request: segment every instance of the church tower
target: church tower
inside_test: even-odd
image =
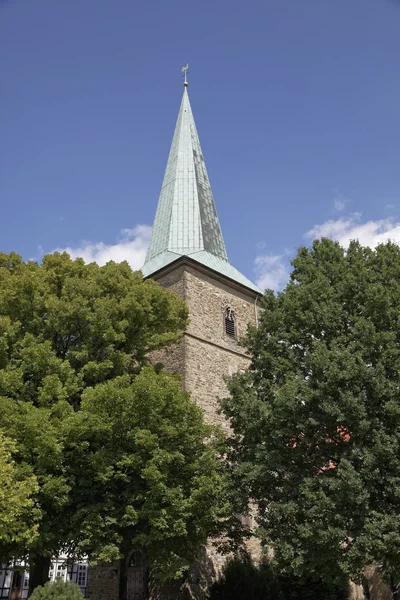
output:
[[[188,85],[185,78],[184,90],[155,217],[150,244],[142,271],[145,277],[151,277],[162,285],[176,291],[188,304],[190,321],[181,343],[174,348],[152,354],[152,360],[163,364],[168,371],[180,373],[184,389],[190,393],[192,398],[204,410],[207,423],[221,422],[221,416],[217,414],[217,398],[226,395],[224,377],[248,366],[249,359],[243,348],[238,345],[237,340],[244,335],[248,324],[257,324],[257,302],[262,291],[230,264],[228,258],[200,143],[188,95]]]
[[[188,95],[186,82],[163,182],[145,263],[142,269],[144,277],[153,279],[178,293],[188,304],[190,322],[179,345],[151,353],[152,363],[162,363],[169,372],[180,374],[184,389],[190,393],[193,400],[204,410],[206,421],[212,424],[224,422],[217,411],[219,398],[226,394],[224,377],[247,367],[249,358],[237,340],[244,335],[248,324],[257,324],[257,302],[262,292],[250,281],[229,263]],[[147,571],[136,551],[130,555],[127,573],[127,600],[144,600],[149,597],[161,600],[177,600],[181,597],[179,581],[170,582],[148,592]],[[116,565],[98,565],[89,569],[88,596],[89,600],[115,600],[119,597],[120,583],[119,567]],[[212,569],[217,569],[226,561],[212,548],[207,546],[205,558],[194,565],[189,577],[192,598],[202,598],[200,582],[211,583]]]

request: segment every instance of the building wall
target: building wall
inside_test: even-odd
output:
[[[210,272],[206,272],[191,265],[181,265],[157,277],[157,281],[162,285],[177,292],[187,302],[189,309],[189,324],[178,347],[158,352],[152,354],[152,362],[161,362],[170,373],[180,373],[184,389],[190,393],[193,400],[203,409],[206,421],[211,424],[221,424],[224,429],[230,425],[218,411],[218,398],[223,398],[227,392],[226,384],[224,378],[248,367],[250,359],[244,348],[238,344],[238,339],[244,336],[247,330],[248,324],[256,325],[256,294],[221,279]],[[171,582],[170,586],[162,587],[150,597],[163,600],[191,598],[197,600],[206,599],[208,586],[217,577],[226,561],[227,557],[219,554],[210,542],[204,550],[201,558],[193,565],[184,585],[180,592],[178,582]],[[227,306],[234,310],[236,318],[236,340],[225,333],[224,314]],[[260,556],[260,545],[258,540],[253,539],[248,544],[248,549],[256,560]]]
[[[189,309],[189,324],[179,347],[153,353],[151,357],[153,362],[161,362],[170,373],[180,372],[184,389],[190,393],[192,398],[204,411],[207,422],[227,426],[222,416],[218,414],[218,398],[224,397],[226,390],[224,377],[246,368],[249,364],[249,357],[237,341],[224,333],[224,313],[227,306],[234,310],[236,318],[236,337],[240,338],[245,334],[249,323],[254,325],[256,321],[256,295],[242,287],[236,287],[212,274],[203,272],[190,265],[181,265],[158,277],[157,281],[162,285],[177,292],[187,302]]]
[[[203,409],[206,421],[211,424],[221,424],[225,429],[229,424],[218,411],[218,399],[226,396],[227,391],[224,376],[232,374],[247,367],[248,363],[247,358],[228,351],[220,346],[210,344],[200,339],[186,335],[185,340],[185,387],[190,393],[193,400]]]
[[[88,575],[87,596],[90,600],[119,600],[119,579],[120,575],[119,570],[119,564],[118,561],[114,563],[106,565],[98,565],[89,567]]]
[[[52,559],[49,572],[49,581],[54,581],[59,578],[65,581],[72,581],[78,584],[82,593],[83,597],[87,598],[87,580],[88,564],[86,558],[77,562],[71,563],[66,555],[61,555]],[[17,560],[9,564],[0,564],[0,599],[5,599],[10,597],[13,589],[14,573],[17,572],[21,574],[21,583],[20,598],[23,600],[28,598],[29,582],[29,565],[24,561]]]

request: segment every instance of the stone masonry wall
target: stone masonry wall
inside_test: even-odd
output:
[[[237,338],[242,337],[246,332],[248,323],[255,324],[255,294],[245,289],[237,289],[226,282],[187,265],[182,265],[156,279],[160,284],[177,292],[187,302],[189,309],[189,324],[179,348],[151,354],[152,361],[162,362],[167,370],[173,373],[180,372],[184,389],[189,392],[196,403],[203,408],[207,422],[214,424],[220,423],[226,426],[221,415],[217,413],[217,397],[224,397],[227,389],[223,378],[249,366],[249,358],[236,341],[224,333],[224,311],[228,306],[235,312]]]
[[[255,297],[245,291],[240,291],[229,285],[189,267],[185,273],[185,299],[189,306],[190,321],[186,333],[185,387],[191,394],[193,399],[203,408],[207,422],[214,424],[220,423],[227,427],[222,416],[218,414],[218,399],[226,395],[225,377],[248,367],[249,358],[242,347],[238,345],[237,340],[226,335],[224,327],[224,314],[227,307],[234,309],[236,320],[236,333],[238,338],[244,337],[249,323],[255,324]]]
[[[217,346],[187,335],[184,342],[185,346],[185,389],[190,392],[193,400],[203,409],[206,421],[210,424],[220,424],[225,428],[229,426],[222,415],[218,413],[218,398],[223,398],[227,392],[224,376],[232,374],[248,366],[248,359]]]
[[[89,567],[88,578],[87,597],[90,600],[119,600],[119,564],[117,562],[111,565],[98,565]]]
[[[168,272],[167,273],[157,277],[156,281],[161,285],[176,292],[183,298],[185,297],[185,291],[184,289],[185,285],[183,276],[185,271],[185,266],[181,265],[175,269]]]
[[[177,292],[187,302],[189,309],[189,325],[178,348],[152,353],[152,361],[161,362],[170,373],[180,372],[184,389],[190,393],[192,399],[203,409],[207,423],[220,424],[226,429],[230,424],[218,413],[218,398],[224,397],[227,392],[224,378],[248,367],[250,358],[236,340],[225,334],[224,324],[224,311],[228,307],[234,310],[236,318],[236,338],[245,336],[248,324],[256,324],[256,295],[244,288],[238,289],[231,284],[186,264],[168,272],[157,279],[159,283]],[[209,585],[221,571],[227,557],[219,554],[210,542],[203,551],[203,555],[192,567],[183,588],[179,593],[177,582],[171,582],[171,588],[163,586],[158,590],[158,594],[152,593],[151,598],[163,600],[191,598],[197,600],[203,600],[207,595],[206,591]],[[257,561],[260,553],[260,543],[255,539],[248,542],[248,549]]]
[[[211,276],[196,270],[191,267],[187,267],[184,273],[184,287],[185,299],[189,306],[190,322],[187,331],[190,334],[198,335],[203,339],[224,348],[245,354],[244,349],[238,346],[237,341],[228,336],[224,332],[223,322],[224,310],[228,306],[234,310],[237,318],[237,338],[242,337],[246,332],[249,323],[255,324],[255,293],[247,292],[245,288],[240,290]]]

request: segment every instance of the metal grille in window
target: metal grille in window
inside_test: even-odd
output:
[[[225,329],[225,333],[229,336],[233,338],[235,337],[236,333],[235,319],[235,315],[234,311],[230,308],[228,307],[225,311],[224,319]]]

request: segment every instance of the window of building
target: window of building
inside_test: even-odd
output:
[[[225,310],[224,319],[224,327],[226,335],[230,337],[235,338],[236,336],[236,320],[235,313],[233,309],[229,307],[228,306]]]
[[[82,586],[86,586],[86,581],[87,569],[86,565],[79,565],[79,570],[77,574],[77,584],[82,587]]]

